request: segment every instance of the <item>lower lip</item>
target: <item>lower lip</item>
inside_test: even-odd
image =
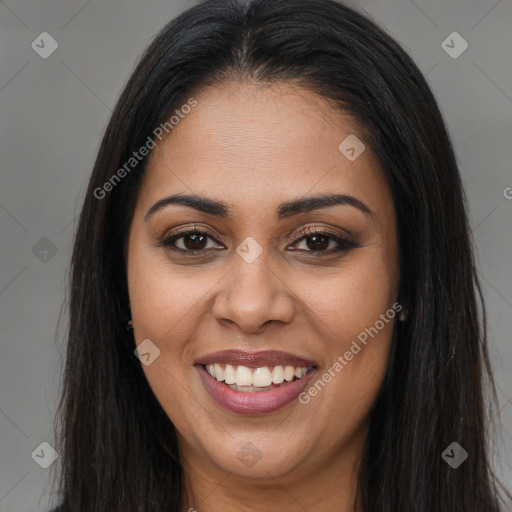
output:
[[[303,391],[316,372],[316,369],[309,370],[305,376],[297,380],[291,381],[272,390],[266,391],[243,392],[234,390],[210,376],[203,365],[195,365],[204,386],[215,401],[225,408],[232,412],[239,414],[258,414],[274,412],[280,409],[295,400],[299,394]]]

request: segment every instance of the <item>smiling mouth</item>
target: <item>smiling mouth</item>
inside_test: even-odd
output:
[[[213,363],[202,365],[211,377],[217,381],[236,391],[248,393],[255,392],[269,391],[283,387],[292,382],[302,379],[313,367],[285,365],[255,367],[255,368],[242,365],[235,365],[227,364]]]

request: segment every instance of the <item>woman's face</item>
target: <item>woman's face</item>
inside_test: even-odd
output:
[[[395,215],[392,198],[378,161],[368,146],[364,150],[352,136],[362,137],[356,123],[316,94],[290,84],[256,85],[230,83],[218,88],[206,88],[195,95],[196,105],[150,155],[131,226],[128,253],[129,295],[136,343],[141,345],[143,369],[154,393],[177,429],[181,456],[200,465],[256,478],[285,478],[325,470],[333,460],[354,462],[366,436],[368,415],[383,380],[391,342],[399,275]],[[166,199],[177,195],[194,197],[188,205]],[[314,198],[338,195],[329,205]],[[214,365],[214,378],[209,374],[207,364]],[[195,229],[199,234],[182,234]]]

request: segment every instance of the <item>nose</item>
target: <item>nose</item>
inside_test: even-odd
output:
[[[274,321],[285,323],[291,322],[294,317],[295,309],[290,290],[284,281],[274,270],[269,267],[268,262],[265,258],[261,257],[250,263],[240,258],[220,283],[221,288],[216,297],[213,308],[213,315],[221,323],[235,324],[243,331],[249,333],[256,333],[264,324]]]

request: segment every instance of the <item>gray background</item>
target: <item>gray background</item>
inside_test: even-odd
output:
[[[65,299],[65,287],[74,223],[102,133],[121,88],[141,52],[165,22],[195,2],[178,0],[66,0],[0,0],[0,284],[0,512],[45,511],[51,503],[52,493],[49,477],[57,464],[42,470],[30,456],[43,441],[53,444],[53,419],[56,408],[64,349],[62,341],[65,328],[56,333],[59,311]],[[479,267],[489,312],[490,346],[497,379],[499,404],[503,425],[503,444],[496,447],[501,462],[497,468],[509,489],[512,485],[512,386],[510,333],[512,313],[511,229],[512,199],[512,168],[511,120],[512,116],[512,4],[510,0],[365,0],[357,4],[382,25],[409,51],[430,83],[444,113],[452,136],[468,196]],[[43,60],[30,45],[43,32],[49,32],[60,46],[51,56]],[[469,43],[469,48],[456,59],[447,54],[440,44],[455,30]],[[458,41],[447,43],[459,50]]]

